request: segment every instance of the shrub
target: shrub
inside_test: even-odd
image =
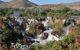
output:
[[[72,35],[65,35],[63,38],[63,43],[72,43],[73,42],[73,38]]]

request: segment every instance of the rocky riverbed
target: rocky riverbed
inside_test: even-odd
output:
[[[0,42],[2,42],[3,46],[5,49],[6,50],[27,50],[25,49],[29,50],[27,49],[31,46],[34,46],[36,44],[41,44],[39,45],[43,46],[48,42],[53,41],[57,41],[62,40],[64,35],[68,35],[70,30],[69,31],[70,28],[75,26],[76,24],[76,20],[74,19],[66,19],[68,20],[64,19],[59,20],[61,19],[57,19],[53,21],[51,18],[51,17],[44,18],[34,19],[28,19],[17,17],[5,17],[4,19],[3,17],[1,21],[0,19],[0,35],[2,35],[0,39]],[[55,26],[57,25],[53,25],[56,23],[54,22],[58,23],[57,26],[59,23],[61,24],[56,28],[57,27],[53,27],[51,26]],[[2,48],[1,45],[0,43],[0,48]],[[4,47],[4,43],[5,45],[7,48]],[[63,22],[61,23],[59,22]],[[60,26],[62,27],[59,27]]]

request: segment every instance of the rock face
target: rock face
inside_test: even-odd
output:
[[[10,8],[25,8],[33,6],[37,6],[37,5],[27,0],[13,0],[7,3],[9,4],[7,6]]]

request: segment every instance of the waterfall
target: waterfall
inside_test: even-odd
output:
[[[69,33],[69,29],[76,24],[72,21],[69,23],[71,24],[63,28],[64,31],[67,36]]]
[[[48,38],[43,40],[42,38],[41,40],[42,34],[38,35],[37,35],[36,39],[34,39],[32,40],[39,41],[40,46],[41,45],[44,45],[48,42],[56,40],[57,41],[60,39],[56,36],[51,34],[53,30],[54,29],[50,29],[45,31],[44,32],[44,33],[48,33]]]

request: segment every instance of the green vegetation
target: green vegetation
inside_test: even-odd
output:
[[[33,47],[33,50],[75,50],[79,49],[79,45],[80,46],[78,43],[74,43],[73,37],[71,35],[67,35],[65,36],[64,36],[62,40],[58,41],[49,42],[43,47],[38,44]]]
[[[54,10],[49,9],[39,8],[34,7],[34,8],[20,9],[16,9],[4,8],[0,9],[0,16],[9,16],[14,13],[14,11],[18,12],[16,11],[20,12],[19,16],[22,17],[35,18],[46,17],[47,15],[52,17],[55,18],[61,18],[59,17],[64,18],[72,16],[80,16],[80,11],[76,10],[72,10],[66,7],[64,9]]]
[[[61,21],[57,22],[53,23],[53,24],[51,28],[56,29],[62,29],[63,27],[63,23]]]

